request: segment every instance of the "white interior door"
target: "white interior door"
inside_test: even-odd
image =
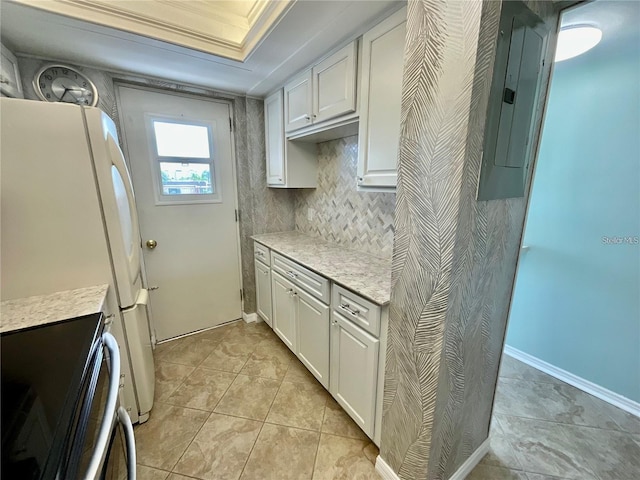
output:
[[[235,212],[237,200],[230,125],[230,105],[225,102],[157,92],[133,87],[118,86],[119,102],[123,134],[127,150],[136,198],[147,277],[150,288],[159,287],[151,292],[154,309],[154,324],[158,341],[217,325],[241,317],[241,281],[238,231]]]

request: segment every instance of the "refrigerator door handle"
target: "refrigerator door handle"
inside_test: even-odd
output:
[[[137,296],[136,300],[135,305],[143,305],[148,306],[149,294],[147,289],[140,289]]]
[[[104,414],[89,465],[86,471],[85,480],[91,480],[98,478],[98,474],[105,454],[109,446],[114,418],[116,413],[119,387],[120,371],[120,359],[119,348],[116,339],[109,333],[103,333],[102,338],[104,345],[109,352],[110,362],[110,366],[109,384],[107,397]]]

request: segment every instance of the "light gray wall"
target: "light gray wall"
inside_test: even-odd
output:
[[[381,257],[391,257],[393,247],[394,229],[394,214],[396,199],[395,193],[382,193],[358,192],[356,186],[356,177],[358,150],[358,136],[325,142],[318,145],[318,187],[314,189],[299,189],[295,195],[295,229],[350,248]],[[307,215],[312,208],[312,218]]]
[[[381,456],[404,479],[444,479],[449,477],[487,437],[519,244],[523,226],[526,198],[480,202],[474,200],[481,163],[487,107],[492,75],[501,1],[470,2],[461,0],[409,0],[405,55],[399,181],[396,215],[396,235],[393,258],[392,292],[385,386]],[[554,32],[557,19],[549,2],[531,2]],[[548,54],[544,79],[548,79],[551,62]],[[537,123],[539,128],[543,101],[541,95]]]
[[[240,229],[243,286],[245,294],[244,312],[250,313],[255,312],[255,280],[253,254],[253,244],[249,237],[254,234],[294,229],[294,203],[292,191],[266,188],[263,101],[165,81],[121,74],[113,74],[101,70],[79,67],[95,84],[99,92],[99,107],[109,115],[119,125],[114,84],[114,80],[135,83],[176,92],[189,93],[209,97],[226,99],[232,101],[235,123],[235,145],[239,208],[241,212]],[[25,99],[38,100],[31,83],[34,75],[41,66],[56,60],[44,60],[26,57],[18,57],[18,62],[22,77]]]

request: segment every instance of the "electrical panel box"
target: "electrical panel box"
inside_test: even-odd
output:
[[[534,151],[533,138],[545,51],[549,32],[544,22],[522,3],[523,2],[504,2],[500,22],[495,64],[486,125],[482,167],[478,189],[477,200],[489,200],[524,196],[531,157]]]

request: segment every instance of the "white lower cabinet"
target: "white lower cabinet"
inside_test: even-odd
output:
[[[325,388],[329,389],[329,344],[330,308],[301,289],[297,289],[296,302],[298,334],[298,347],[296,353],[301,361]]]
[[[309,270],[295,262],[260,244],[255,243],[257,306],[258,313],[314,376],[331,394],[358,426],[379,446],[380,439],[386,336],[388,321],[388,307],[377,305]]]
[[[257,312],[265,321],[268,325],[272,327],[272,306],[271,283],[271,272],[270,268],[259,261],[255,261],[256,296],[257,302],[256,308]]]
[[[374,435],[377,389],[379,340],[358,327],[338,313],[333,310],[331,326],[331,371],[330,392],[336,400],[346,411],[364,432],[373,439]]]
[[[273,323],[272,327],[275,332],[290,349],[295,353],[297,348],[296,320],[296,316],[294,296],[294,285],[278,273],[274,271],[272,275]]]

